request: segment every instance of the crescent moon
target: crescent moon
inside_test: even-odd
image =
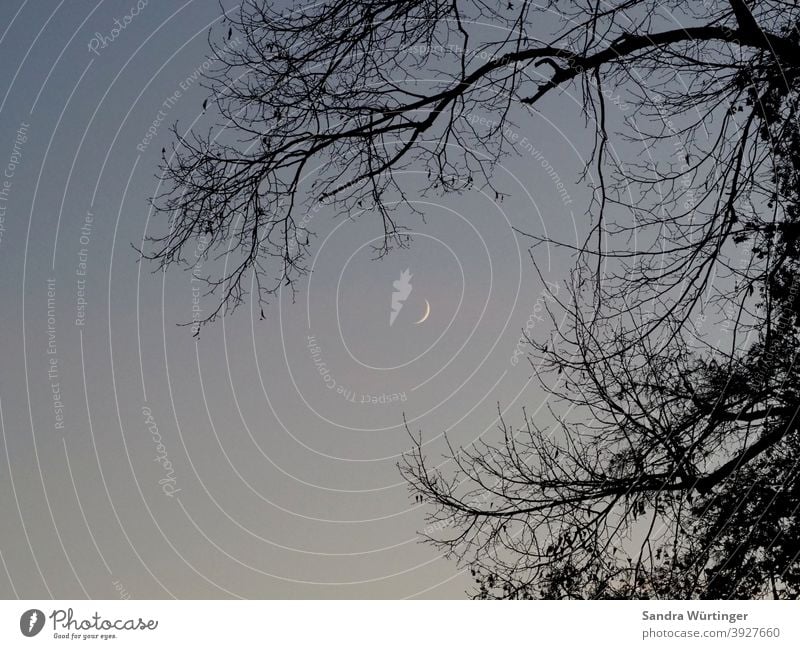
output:
[[[414,323],[416,324],[420,324],[426,321],[430,314],[431,310],[430,305],[427,299],[425,300],[426,306],[426,311],[422,318],[419,320]]]

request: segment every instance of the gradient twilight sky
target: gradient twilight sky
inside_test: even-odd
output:
[[[192,320],[193,288],[190,272],[155,273],[136,259],[144,235],[165,227],[149,211],[162,147],[170,148],[169,124],[209,128],[215,116],[201,108],[206,93],[192,77],[206,58],[208,27],[221,31],[218,1],[149,2],[105,48],[89,49],[96,32],[106,37],[137,1],[5,1],[2,5],[3,96],[0,100],[0,166],[11,171],[1,229],[0,392],[0,597],[115,598],[121,588],[133,598],[348,598],[463,597],[471,582],[460,568],[418,541],[426,509],[414,503],[395,466],[409,443],[401,418],[423,433],[431,459],[441,457],[443,430],[457,447],[496,433],[497,403],[512,423],[544,405],[527,363],[510,363],[518,339],[543,292],[528,253],[529,241],[513,228],[574,242],[587,231],[587,188],[576,183],[590,140],[577,104],[568,93],[542,103],[541,115],[515,115],[518,131],[535,150],[520,148],[502,161],[494,181],[509,194],[501,203],[476,189],[461,195],[418,197],[415,204],[426,219],[409,214],[405,222],[416,234],[411,247],[375,262],[370,246],[382,227],[369,213],[334,220],[323,208],[308,216],[314,239],[313,273],[298,285],[298,295],[283,294],[266,308],[264,321],[249,303],[194,336],[178,323]],[[572,262],[563,252],[541,249],[536,259],[553,282],[564,277]],[[388,325],[393,284],[408,267],[413,288],[392,326]],[[148,129],[177,90],[182,91],[145,145]],[[548,162],[569,188],[568,205],[545,168]],[[405,171],[412,196],[416,171]],[[200,309],[212,308],[211,300],[200,298]]]

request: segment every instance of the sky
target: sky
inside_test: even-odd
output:
[[[414,197],[420,216],[409,213],[404,223],[414,232],[412,245],[376,261],[371,247],[383,229],[370,211],[336,219],[323,208],[307,215],[312,238],[312,273],[266,306],[264,319],[250,302],[194,335],[184,324],[215,305],[198,291],[191,272],[161,272],[137,257],[144,237],[165,227],[147,201],[157,192],[160,151],[171,144],[170,124],[206,129],[214,120],[197,77],[208,54],[208,29],[222,30],[217,0],[191,0],[185,3],[8,0],[2,3],[0,127],[0,301],[0,595],[4,598],[461,598],[470,586],[469,572],[420,542],[426,507],[415,502],[396,465],[411,443],[402,423],[422,434],[430,460],[442,462],[444,431],[457,447],[496,435],[498,407],[512,423],[520,423],[522,407],[543,421],[547,403],[517,345],[522,332],[545,336],[544,293],[521,230],[573,242],[585,235],[587,188],[577,183],[590,138],[575,100],[567,92],[546,101],[540,114],[517,119],[521,145],[500,162],[494,181],[508,196],[502,201],[477,189],[460,195]],[[535,260],[554,284],[563,279],[572,261],[561,251],[539,247]],[[390,321],[396,281],[405,298]],[[405,172],[413,189],[417,169]]]

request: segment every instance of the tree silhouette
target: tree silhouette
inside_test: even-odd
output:
[[[577,260],[566,295],[553,296],[552,316],[567,315],[569,324],[544,341],[529,340],[531,357],[544,389],[554,396],[554,427],[542,428],[525,415],[522,427],[501,423],[499,440],[452,451],[445,469],[431,469],[420,436],[400,467],[420,496],[434,507],[429,519],[441,531],[430,541],[472,568],[479,597],[797,597],[800,593],[798,561],[798,371],[794,362],[800,328],[800,231],[798,91],[800,72],[800,10],[794,2],[550,2],[488,3],[482,0],[324,1],[307,9],[274,11],[262,0],[247,0],[231,26],[242,38],[235,49],[213,44],[217,62],[207,82],[227,131],[181,135],[163,167],[167,189],[154,203],[170,220],[169,232],[152,240],[148,256],[164,267],[184,263],[184,251],[200,235],[210,240],[203,253],[235,260],[219,275],[205,278],[220,304],[207,319],[242,302],[252,277],[259,302],[304,274],[310,234],[297,214],[320,201],[335,215],[369,204],[384,226],[383,253],[404,242],[401,209],[409,209],[397,172],[411,165],[428,170],[428,189],[448,192],[492,184],[492,169],[511,147],[507,127],[515,111],[553,109],[552,94],[567,91],[577,96],[595,142],[583,177],[593,190],[590,236],[578,247],[530,235],[531,246],[558,245]],[[631,109],[619,131],[609,129],[609,94],[623,93]],[[474,112],[494,116],[489,129],[477,130],[466,117]]]

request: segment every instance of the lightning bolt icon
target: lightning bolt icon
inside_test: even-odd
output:
[[[410,281],[413,276],[408,268],[402,272],[399,279],[393,282],[393,286],[395,290],[392,294],[391,299],[390,326],[393,324],[405,301],[409,296],[412,290],[412,286]]]
[[[32,630],[38,619],[37,611],[33,611],[30,616],[29,621],[29,632],[32,631]]]

